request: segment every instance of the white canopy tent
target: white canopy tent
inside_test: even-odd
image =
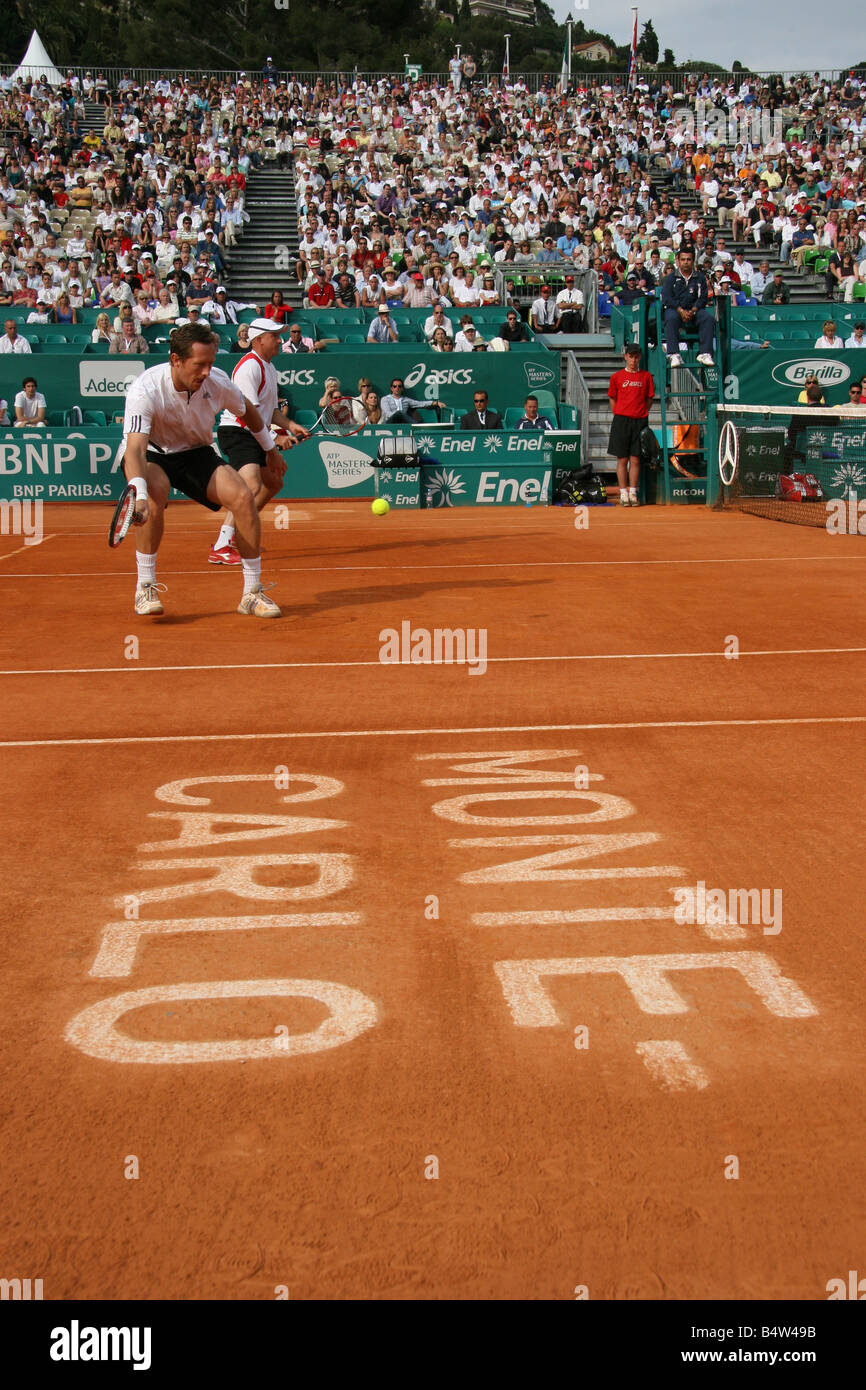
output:
[[[27,50],[22,61],[11,77],[11,84],[20,81],[34,81],[44,76],[50,85],[61,85],[64,80],[63,76],[50,59],[36,29],[33,30]]]

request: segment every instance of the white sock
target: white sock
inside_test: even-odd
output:
[[[142,585],[156,582],[156,562],[157,558],[156,554],[145,554],[140,552],[136,552],[137,567],[138,575],[138,584]]]
[[[220,549],[226,547],[232,546],[234,542],[234,528],[223,524],[221,527],[215,548]]]
[[[637,499],[637,488],[630,486],[628,490],[630,499]]]
[[[252,559],[242,558],[242,567],[244,583],[244,594],[248,593],[261,584],[261,556]]]

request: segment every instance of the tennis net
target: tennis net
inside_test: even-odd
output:
[[[840,502],[845,502],[845,516],[849,515],[852,501],[855,518],[860,497],[866,502],[866,411],[857,413],[862,408],[792,407],[745,405],[719,405],[715,407],[715,446],[710,448],[717,487],[716,506],[796,524],[826,527],[829,519],[841,516]]]

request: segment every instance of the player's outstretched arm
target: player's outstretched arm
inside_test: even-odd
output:
[[[149,435],[139,433],[135,433],[127,436],[123,467],[127,482],[136,487],[136,503],[133,521],[135,525],[143,525],[147,521],[149,512],[146,476],[146,453]]]

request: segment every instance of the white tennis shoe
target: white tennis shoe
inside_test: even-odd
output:
[[[137,586],[135,593],[134,610],[137,615],[160,615],[164,613],[164,608],[159,596],[160,592],[166,591],[167,585],[147,582]]]
[[[267,594],[263,586],[259,584],[249,591],[245,593],[237,610],[239,614],[253,616],[261,618],[277,618],[282,616],[280,608]]]

